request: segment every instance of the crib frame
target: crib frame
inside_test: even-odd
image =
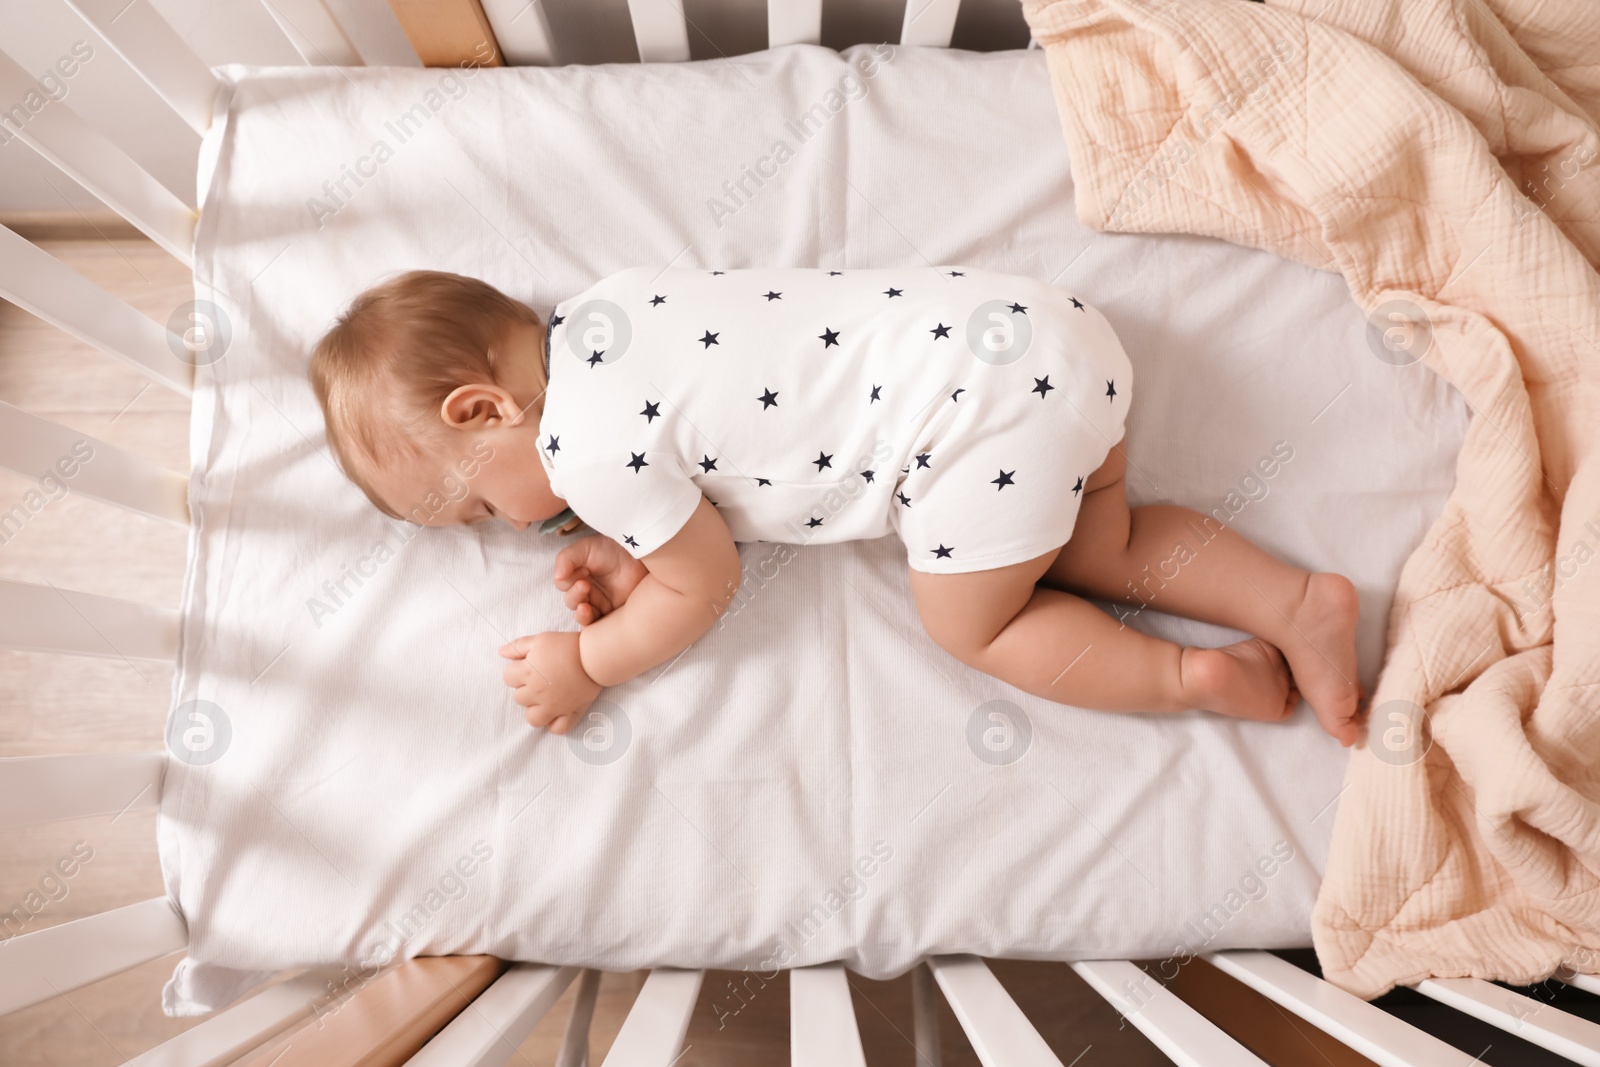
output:
[[[404,962],[362,983],[327,1027],[307,1025],[328,995],[326,974],[293,974],[130,1061],[141,1067],[208,1067],[229,1063],[502,1065],[569,986],[578,985],[559,1065],[583,1066],[599,982],[597,972],[464,956]],[[191,392],[192,370],[181,339],[9,228],[0,225],[0,295],[183,396]],[[8,1014],[184,949],[186,925],[165,897],[160,897],[12,938],[0,960],[0,1014]],[[172,608],[0,579],[0,648],[74,655],[170,661],[177,654],[179,617]],[[168,252],[190,267],[197,212],[146,174],[118,145],[58,101],[8,130]],[[1473,1064],[1468,1055],[1266,951],[1227,951],[1202,957],[1274,1004],[1385,1067]],[[15,827],[157,808],[167,753],[72,754],[0,760],[0,825]],[[913,972],[913,1030],[919,1061],[940,1063],[936,997],[943,995],[984,1065],[1057,1065],[1061,1063],[983,961],[970,955],[931,958]],[[389,0],[426,65],[554,63],[560,55],[542,4],[502,0]],[[219,83],[202,60],[146,0],[64,0],[199,137],[210,124]],[[1260,1058],[1128,960],[1065,963],[1179,1065],[1262,1064]],[[1477,979],[1430,979],[1414,987],[1424,995],[1576,1062],[1600,1066],[1600,1025]],[[865,1062],[845,970],[837,963],[790,971],[791,1061],[805,1067],[847,1067]],[[665,1067],[677,1061],[704,973],[660,967],[649,974],[606,1063]],[[177,524],[187,525],[187,479],[143,458],[92,439],[95,458],[72,482],[87,497]],[[306,64],[359,66],[363,58],[323,0],[261,0]],[[0,466],[31,476],[66,461],[84,435],[0,402]],[[689,59],[689,22],[676,0],[627,0],[635,43],[644,62]],[[960,0],[907,0],[899,44],[949,47]],[[766,0],[769,45],[821,41],[822,0]],[[0,100],[21,99],[34,85],[31,75],[0,50]],[[1566,984],[1600,996],[1600,976],[1571,975]]]

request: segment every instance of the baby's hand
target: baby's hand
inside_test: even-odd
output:
[[[565,602],[580,626],[586,626],[622,606],[648,572],[645,565],[628,554],[624,548],[612,539],[601,536],[589,536],[565,547],[557,555],[553,571],[554,585],[565,594]]]
[[[503,673],[504,682],[514,690],[514,700],[526,709],[525,717],[530,726],[547,728],[554,734],[565,734],[598,695],[602,688],[589,677],[582,667],[579,655],[579,633],[545,632],[516,639],[499,650],[501,656],[510,660]]]

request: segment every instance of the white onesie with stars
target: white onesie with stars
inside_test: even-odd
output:
[[[676,535],[704,495],[718,509],[736,541],[823,543],[900,534],[912,568],[935,574],[998,568],[1039,556],[1070,539],[1085,481],[1121,439],[1132,385],[1131,365],[1105,317],[1072,294],[1033,279],[956,267],[871,270],[796,269],[621,271],[555,307],[546,336],[549,385],[540,422],[541,455],[552,488],[586,523],[642,558]]]

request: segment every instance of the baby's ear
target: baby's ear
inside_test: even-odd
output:
[[[491,420],[516,421],[520,415],[520,408],[505,390],[496,385],[479,383],[459,386],[445,398],[440,407],[440,417],[445,424],[454,428],[483,427]]]

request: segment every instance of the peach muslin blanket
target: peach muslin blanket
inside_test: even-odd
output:
[[[1072,159],[1080,218],[1099,229],[1208,234],[1340,272],[1373,323],[1374,350],[1350,358],[1419,359],[1461,391],[1474,414],[1448,506],[1403,569],[1391,617],[1388,655],[1372,700],[1366,741],[1352,753],[1312,932],[1327,978],[1365,997],[1432,975],[1536,981],[1562,968],[1600,973],[1600,275],[1600,15],[1583,0],[1277,0],[1268,7],[1234,0],[1024,0],[1025,15],[1046,53]]]

